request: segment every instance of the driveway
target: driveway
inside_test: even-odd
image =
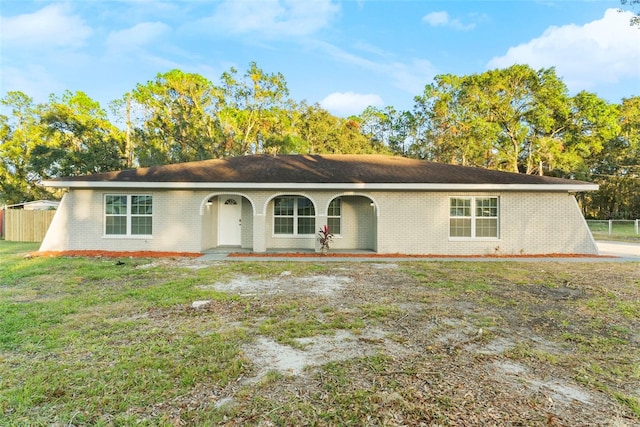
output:
[[[601,255],[607,255],[619,257],[627,258],[640,261],[640,243],[623,242],[609,241],[596,241]]]

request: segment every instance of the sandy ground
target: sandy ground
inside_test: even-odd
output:
[[[279,401],[292,394],[301,401],[322,388],[322,366],[380,354],[392,361],[393,371],[382,374],[387,382],[391,378],[400,391],[385,394],[390,411],[397,406],[425,405],[429,400],[448,399],[452,406],[445,411],[448,425],[492,425],[625,426],[640,425],[640,420],[609,396],[577,380],[574,368],[558,362],[547,363],[556,359],[570,360],[572,346],[556,338],[569,329],[542,314],[551,310],[568,313],[575,308],[573,302],[587,298],[598,287],[629,281],[640,284],[640,268],[633,277],[620,278],[605,266],[585,274],[583,267],[574,277],[557,264],[544,264],[535,274],[543,277],[551,273],[565,277],[565,286],[557,287],[535,284],[540,278],[531,278],[532,284],[512,284],[505,278],[509,273],[496,272],[496,278],[486,297],[519,300],[515,305],[483,304],[471,290],[466,297],[445,297],[443,289],[422,287],[395,262],[339,264],[328,274],[299,276],[283,270],[278,277],[260,278],[240,275],[224,282],[203,285],[203,289],[214,289],[252,299],[258,307],[270,307],[302,300],[348,312],[370,305],[382,304],[393,307],[398,311],[384,319],[365,318],[366,326],[356,331],[339,329],[336,333],[294,339],[293,345],[283,344],[270,336],[257,334],[254,340],[242,349],[255,368],[250,375],[218,393],[216,407],[234,407],[236,416],[229,419],[229,425],[244,424],[243,413],[253,411],[236,396],[242,390],[258,386],[261,398]],[[241,323],[254,333],[263,318],[245,317],[229,312],[226,320],[233,325]],[[353,369],[357,387],[367,387],[380,380],[380,375]],[[625,392],[640,398],[640,385],[636,378],[623,387]],[[406,414],[396,415],[399,421],[387,425],[414,425],[417,421]],[[275,371],[283,378],[265,386],[264,378]],[[219,307],[208,308],[207,302],[198,302],[196,310],[213,310],[220,313]],[[320,319],[324,313],[312,304],[308,309]],[[518,356],[522,348],[537,356]],[[638,335],[633,339],[637,348],[640,339]]]

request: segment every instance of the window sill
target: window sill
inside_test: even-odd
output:
[[[481,237],[477,238],[471,237],[449,237],[448,241],[457,242],[484,241],[488,241],[492,242],[501,241],[501,239],[497,237]]]
[[[315,235],[313,234],[302,235],[284,234],[272,234],[272,238],[294,239],[306,239],[315,237]]]
[[[134,240],[149,240],[153,239],[153,235],[103,235],[102,238],[105,239],[115,239]]]

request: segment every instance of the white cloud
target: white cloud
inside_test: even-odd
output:
[[[640,83],[640,32],[637,28],[629,26],[630,12],[621,13],[614,9],[608,9],[601,19],[582,25],[569,25],[548,28],[541,36],[521,45],[509,48],[505,55],[491,59],[488,64],[488,68],[501,68],[516,64],[527,64],[536,69],[542,68],[555,67],[558,74],[572,91],[590,90],[600,84],[614,83],[626,78],[631,78]]]
[[[392,82],[393,86],[403,91],[414,95],[423,91],[425,85],[432,80],[437,73],[436,68],[427,60],[416,58],[409,59],[405,61],[395,61],[386,58],[393,58],[393,54],[378,50],[374,53],[383,59],[376,61],[349,52],[337,46],[324,42],[319,41],[309,42],[309,45],[324,50],[330,57],[341,62],[357,66],[364,70],[385,76]],[[369,46],[369,50],[374,49]]]
[[[357,115],[361,113],[369,106],[375,106],[380,107],[384,105],[383,101],[379,95],[375,94],[360,94],[352,92],[334,92],[325,97],[320,103],[321,106],[333,114],[338,116],[345,117],[352,115]]]
[[[446,26],[449,21],[449,14],[445,11],[438,12],[433,12],[426,15],[421,19],[425,22],[432,26]]]
[[[160,22],[144,22],[136,25],[128,29],[111,32],[108,36],[105,42],[106,47],[111,51],[133,51],[155,42],[159,38],[171,30],[169,26]]]
[[[468,31],[473,29],[477,26],[475,23],[463,24],[459,19],[453,18],[449,16],[448,12],[444,11],[439,11],[437,12],[432,12],[426,15],[422,19],[422,21],[430,25],[435,27],[439,26],[452,28],[452,29],[460,31]]]
[[[327,26],[332,18],[340,12],[340,6],[329,0],[274,0],[250,1],[224,0],[216,9],[214,15],[201,21],[202,26],[236,34],[258,33],[271,38],[310,35]]]
[[[56,92],[60,92],[67,89],[62,82],[57,81],[52,75],[50,71],[47,67],[40,65],[26,65],[21,68],[12,67],[12,66],[3,67],[1,84],[3,92],[16,91],[20,91],[33,98],[36,103],[46,102],[50,94]]]
[[[416,95],[422,93],[426,84],[432,81],[437,73],[436,68],[428,60],[418,59],[413,59],[407,63],[396,62],[389,65],[389,74],[392,78],[393,85],[398,88],[410,94]]]
[[[56,3],[45,7],[31,14],[24,14],[12,17],[0,17],[1,36],[4,45],[38,47],[45,49],[51,46],[57,46],[75,48],[83,46],[92,33],[92,29],[86,25],[82,18],[73,14],[68,4]]]

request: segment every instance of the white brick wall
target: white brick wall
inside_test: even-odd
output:
[[[313,191],[298,192],[240,191],[132,191],[126,194],[153,194],[153,239],[104,237],[103,194],[125,194],[121,191],[72,190],[65,196],[40,250],[89,249],[114,250],[141,250],[198,252],[216,245],[217,237],[216,202],[210,208],[206,208],[206,200],[219,194],[240,194],[244,197],[242,205],[242,246],[261,252],[270,249],[313,249],[316,245],[316,237],[283,237],[273,235],[273,197],[286,194],[303,195],[310,198],[316,206],[316,229],[326,223],[326,209],[333,198],[343,196],[341,236],[334,239],[333,249],[370,249],[382,253],[468,255],[504,254],[597,253],[597,249],[573,196],[565,193],[508,192],[496,193],[412,192],[351,192]],[[500,200],[500,235],[498,239],[459,241],[449,240],[449,197],[462,196],[498,196]]]

